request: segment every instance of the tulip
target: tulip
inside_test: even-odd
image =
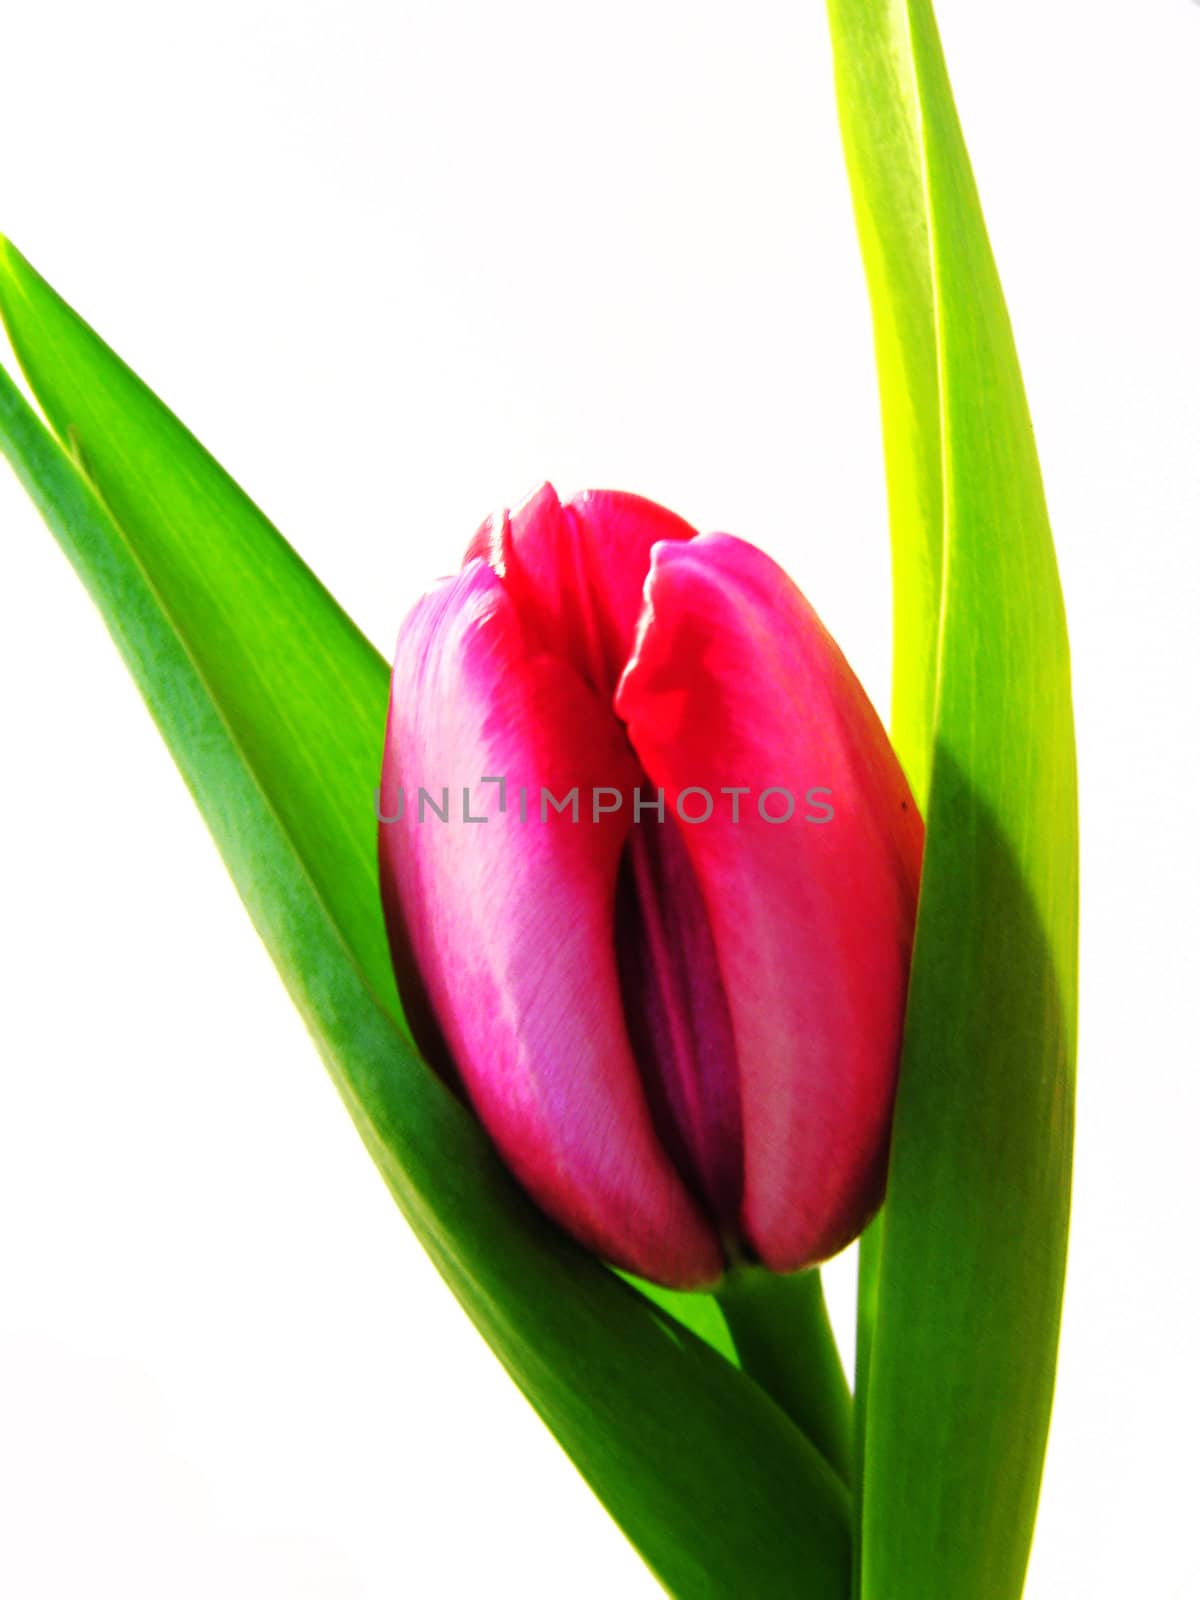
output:
[[[445,1054],[510,1170],[546,1212],[606,1260],[670,1287],[709,1286],[736,1262],[792,1272],[830,1257],[860,1232],[882,1199],[924,832],[905,777],[864,691],[808,603],[779,567],[755,547],[724,534],[702,535],[663,508],[629,494],[586,493],[563,505],[548,484],[515,511],[490,518],[471,543],[462,570],[427,592],[404,622],[397,649],[381,786],[380,875],[397,973],[419,1039]]]

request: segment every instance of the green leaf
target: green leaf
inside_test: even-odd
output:
[[[87,473],[47,433],[0,370],[0,443],[98,606],[369,1149],[410,1224],[497,1355],[662,1581],[680,1596],[835,1596],[848,1591],[848,1496],[817,1451],[758,1386],[704,1342],[566,1238],[531,1205],[506,1172],[473,1117],[417,1057],[401,1028],[374,893],[372,796],[387,692],[383,665],[280,538],[189,435],[9,247],[0,248],[0,306],[36,394]]]
[[[897,576],[896,709],[901,752],[921,787],[928,772],[926,853],[887,1204],[865,1252],[862,1321],[869,1343],[861,1483],[860,1590],[866,1600],[922,1600],[937,1594],[1004,1600],[1020,1595],[1031,1540],[1052,1396],[1067,1239],[1074,1085],[1078,862],[1074,742],[1065,618],[1034,441],[1010,326],[927,0],[829,0],[840,109],[876,325]]]
[[[173,415],[44,282],[10,243],[0,240],[0,311],[31,387],[58,437],[82,453],[87,472],[125,534],[236,738],[251,757],[314,885],[375,993],[394,1017],[400,1016],[377,889],[375,823],[371,802],[379,776],[389,680],[388,666],[263,514]]]
[[[942,571],[943,500],[938,349],[924,164],[912,59],[904,44],[904,7],[856,0],[829,0],[839,118],[873,317],[876,361],[881,403],[885,468],[892,529],[893,653],[891,735],[919,806],[926,813],[932,756]],[[860,1238],[854,1393],[856,1513],[861,1513],[861,1494],[882,1225],[880,1216]]]

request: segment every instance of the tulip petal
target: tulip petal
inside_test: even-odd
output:
[[[513,1171],[546,1211],[607,1259],[655,1280],[683,1288],[714,1281],[723,1269],[719,1242],[658,1140],[625,1027],[614,950],[613,916],[618,865],[629,824],[625,812],[591,816],[593,786],[630,793],[640,775],[608,702],[528,635],[507,587],[483,561],[475,560],[420,601],[403,628],[397,653],[382,789],[384,815],[395,814],[400,784],[406,789],[404,818],[381,826],[381,856],[390,928],[411,947],[432,1007],[472,1102]],[[545,789],[561,801],[578,785],[579,821],[540,800]],[[422,786],[450,820],[419,802]],[[504,813],[499,786],[483,777],[505,778]]]
[[[856,1236],[881,1198],[901,1034],[923,829],[905,779],[865,692],[804,598],[776,564],[751,546],[723,534],[656,546],[635,651],[617,692],[616,707],[651,783],[663,787],[672,807],[689,786],[705,790],[715,801],[711,819],[681,828],[706,906],[733,1023],[742,1105],[744,1147],[743,1236],[761,1260],[777,1270],[793,1270],[830,1256]],[[684,796],[684,810],[700,816],[704,798]],[[733,822],[734,787],[745,788]]]
[[[631,829],[618,880],[616,912],[616,949],[628,1031],[643,1077],[655,1125],[676,1166],[732,1246],[736,1238],[742,1195],[742,1131],[735,1044],[727,999],[703,901],[678,825],[665,815],[663,821],[643,821]]]
[[[475,535],[466,557],[483,556],[505,580],[524,620],[536,626],[549,653],[571,660],[583,677],[597,689],[614,690],[633,646],[653,545],[663,540],[688,541],[697,531],[670,511],[636,495],[609,491],[585,491],[563,506],[551,485],[545,484],[515,510],[490,518]]]

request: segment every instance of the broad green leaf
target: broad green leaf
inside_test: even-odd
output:
[[[378,781],[389,680],[387,664],[254,504],[172,414],[51,289],[7,241],[0,241],[0,311],[31,387],[58,437],[83,453],[86,469],[130,543],[240,744],[248,751],[314,885],[375,993],[395,1019],[400,1016],[377,888],[372,798]]]
[[[180,426],[8,247],[0,251],[0,306],[45,411],[75,448],[86,475],[44,429],[0,371],[0,442],[100,609],[381,1172],[425,1248],[506,1367],[663,1582],[680,1596],[839,1595],[848,1590],[848,1497],[817,1451],[757,1385],[682,1325],[573,1244],[523,1197],[468,1111],[418,1059],[401,1028],[374,907],[362,883],[375,878],[357,822],[373,789],[386,679],[375,656],[276,535]],[[348,768],[318,759],[334,706],[349,706],[336,757]],[[294,626],[305,630],[302,652],[281,636]],[[290,807],[279,789],[291,782],[304,797]],[[332,883],[330,858],[354,881]]]
[[[1074,1082],[1078,860],[1074,744],[1066,629],[1037,456],[1012,336],[928,0],[829,0],[842,120],[877,328],[898,583],[896,702],[902,753],[918,776],[928,770],[926,854],[887,1202],[871,1247],[879,1254],[877,1292],[864,1277],[870,1358],[861,1489],[860,1591],[865,1600],[925,1600],[932,1595],[1009,1600],[1021,1592],[1031,1539],[1052,1396],[1067,1237]],[[928,694],[932,660],[932,719],[922,755],[918,707]],[[929,508],[940,505],[940,539],[930,529]]]

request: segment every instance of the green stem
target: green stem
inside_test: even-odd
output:
[[[818,1269],[781,1277],[757,1267],[740,1267],[731,1272],[716,1292],[742,1367],[800,1428],[847,1484],[851,1480],[853,1455],[853,1401],[830,1325]]]

